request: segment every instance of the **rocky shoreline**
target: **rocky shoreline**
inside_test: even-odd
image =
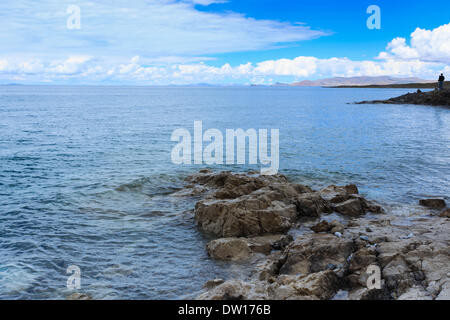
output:
[[[397,97],[385,100],[364,101],[360,102],[355,102],[355,104],[409,104],[424,105],[441,106],[445,106],[450,107],[450,89],[440,91],[436,90],[427,92],[423,92],[420,90],[414,93],[408,93],[404,95]]]
[[[361,196],[356,185],[332,186],[316,191],[307,186],[290,183],[284,175],[262,176],[254,172],[243,174],[202,170],[186,179],[187,187],[173,195],[179,197],[200,197],[193,212],[200,231],[214,238],[205,248],[212,259],[236,263],[249,260],[254,267],[251,276],[246,279],[212,279],[206,283],[204,291],[196,298],[207,300],[274,299],[278,300],[293,299],[303,300],[332,299],[450,299],[450,221],[450,212],[443,199],[423,199],[420,204],[429,207],[429,216],[412,218],[410,224],[398,223],[397,217],[387,214],[380,205]],[[381,272],[381,289],[367,288],[369,266],[377,266]]]

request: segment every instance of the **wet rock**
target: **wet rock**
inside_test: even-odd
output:
[[[422,206],[434,209],[442,209],[446,207],[446,204],[444,200],[442,199],[421,199],[423,200],[419,200],[419,204]]]

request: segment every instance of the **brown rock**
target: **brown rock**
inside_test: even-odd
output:
[[[239,280],[229,280],[221,284],[206,292],[197,297],[198,300],[262,300],[267,299],[267,295],[266,286],[263,282],[246,282]]]
[[[445,210],[440,213],[440,217],[443,217],[450,218],[450,209],[447,209]]]
[[[444,200],[442,199],[423,199],[418,201],[421,206],[423,206],[434,209],[442,209],[446,207],[446,204]]]
[[[332,270],[322,271],[323,272],[312,273],[308,275],[292,276],[281,276],[278,280],[269,290],[271,298],[280,299],[281,297],[285,299],[298,299],[307,297],[311,299],[320,299],[324,300],[332,298],[339,288],[340,284],[340,279]]]
[[[203,287],[207,289],[211,289],[216,287],[224,283],[225,281],[222,279],[214,279],[206,282]]]
[[[327,232],[331,230],[332,227],[327,221],[323,220],[318,223],[310,228],[312,230],[317,233],[323,232]]]
[[[356,185],[339,186],[331,185],[321,190],[320,193],[323,199],[332,203],[336,203],[343,202],[349,199],[351,194],[357,194],[359,193],[357,188]]]
[[[296,204],[299,215],[304,216],[315,217],[319,217],[323,213],[331,213],[332,211],[331,207],[328,202],[323,199],[319,193],[305,193],[297,196]]]
[[[330,223],[330,224],[332,228],[330,232],[330,233],[335,234],[336,232],[343,233],[345,229],[344,225],[339,222],[335,220]]]
[[[208,253],[213,259],[231,261],[236,261],[246,259],[251,255],[252,251],[249,246],[245,239],[235,238],[224,238],[220,239],[214,240],[208,243],[206,248]]]
[[[350,216],[354,217],[362,215],[365,213],[361,200],[357,198],[353,198],[348,200],[341,203],[336,204],[334,207],[335,211],[344,215]]]
[[[91,298],[89,295],[82,293],[73,293],[66,298],[68,300],[92,300],[92,296]]]
[[[307,274],[327,270],[329,265],[344,265],[347,263],[347,259],[352,252],[353,246],[353,242],[350,240],[336,237],[330,234],[312,234],[299,237],[286,248],[285,252],[286,256],[286,260],[280,269],[280,274],[294,275],[299,274]]]

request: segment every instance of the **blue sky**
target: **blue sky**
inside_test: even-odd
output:
[[[438,72],[450,72],[450,2],[431,3],[422,1],[389,1],[261,0],[70,0],[3,0],[0,4],[0,83],[111,84],[192,84],[197,83],[238,84],[288,82],[337,76],[386,76],[434,78]],[[370,30],[365,23],[370,15],[366,11],[370,5],[378,5],[381,11],[381,29]],[[69,29],[66,22],[72,15],[66,11],[71,4],[80,9],[80,29]]]

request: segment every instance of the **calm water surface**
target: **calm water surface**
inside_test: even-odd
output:
[[[404,214],[416,210],[415,203],[422,196],[441,196],[449,200],[450,187],[450,109],[437,107],[384,105],[353,105],[346,102],[387,98],[405,93],[406,89],[338,89],[304,88],[216,87],[194,88],[1,86],[0,95],[0,298],[52,299],[65,297],[71,293],[66,287],[66,267],[76,265],[82,269],[82,291],[98,299],[169,299],[189,297],[199,291],[206,280],[217,277],[246,277],[240,266],[214,262],[207,257],[205,249],[206,238],[196,229],[191,211],[196,199],[178,199],[169,195],[182,187],[185,175],[199,170],[201,166],[176,166],[171,163],[170,154],[173,145],[169,137],[174,129],[185,128],[192,132],[194,120],[202,120],[204,129],[249,128],[280,128],[280,171],[294,181],[318,187],[333,183],[356,183],[364,195],[392,208],[391,214]],[[216,169],[249,170],[247,166],[222,167]]]

